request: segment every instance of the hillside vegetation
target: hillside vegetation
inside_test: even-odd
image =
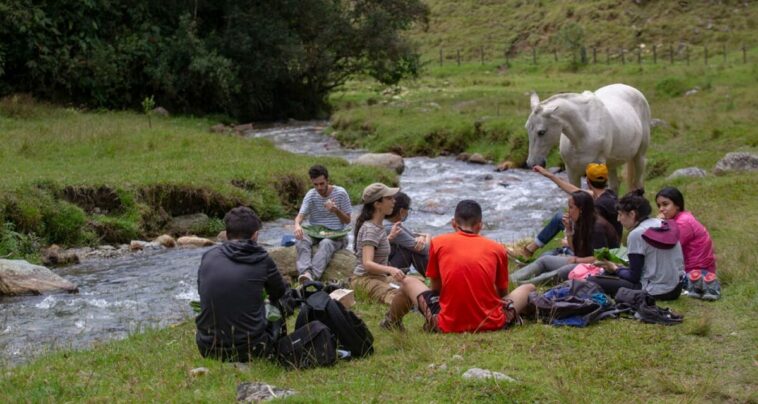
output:
[[[702,52],[701,45],[707,45],[720,50],[723,43],[733,50],[745,43],[748,47],[755,46],[755,32],[758,27],[758,14],[754,1],[692,1],[603,0],[581,1],[537,0],[424,0],[430,9],[428,28],[417,26],[410,35],[420,46],[422,53],[429,58],[438,58],[439,48],[444,48],[448,58],[452,58],[455,51],[460,50],[465,57],[478,58],[479,47],[485,47],[487,54],[501,56],[506,49],[512,53],[521,52],[536,46],[544,51],[557,47],[564,48],[573,44],[602,48],[636,47],[644,44],[648,50],[653,44],[668,48],[671,44],[679,52],[684,45],[697,46],[696,52]]]

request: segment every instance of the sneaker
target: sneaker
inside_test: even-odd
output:
[[[701,299],[703,297],[704,289],[703,277],[700,271],[692,271],[687,274],[685,279],[686,285],[685,291],[689,297]]]
[[[312,275],[310,271],[308,270],[307,270],[301,274],[298,278],[298,283],[302,285],[306,283],[314,280]]]
[[[387,314],[384,319],[380,321],[379,326],[383,329],[389,331],[397,331],[404,332],[406,331],[403,324],[402,325],[402,321],[394,321],[390,320]]]
[[[707,272],[703,278],[704,284],[704,292],[702,295],[702,300],[713,301],[720,299],[720,284],[714,273]]]

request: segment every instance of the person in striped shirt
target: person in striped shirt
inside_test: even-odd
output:
[[[330,184],[328,171],[323,165],[314,165],[309,170],[309,176],[313,185],[313,189],[309,190],[306,194],[295,221],[294,235],[296,239],[295,245],[297,253],[296,265],[299,275],[298,281],[302,284],[307,281],[320,279],[322,275],[336,251],[347,247],[348,242],[347,237],[333,238],[327,237],[320,239],[305,234],[302,227],[303,221],[307,219],[310,225],[320,225],[334,231],[342,230],[350,223],[352,207],[349,197],[344,188]],[[315,254],[311,253],[316,243],[319,247]]]

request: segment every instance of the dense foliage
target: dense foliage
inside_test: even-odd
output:
[[[156,103],[174,111],[228,114],[243,119],[268,119],[286,117],[311,117],[327,110],[326,94],[352,74],[365,73],[389,84],[418,71],[418,58],[412,46],[398,34],[416,22],[426,22],[427,9],[420,0],[229,0],[222,1],[174,0],[158,2],[143,0],[120,1],[108,0],[0,0],[0,96],[14,92],[28,92],[39,98],[94,107],[117,108],[138,108],[145,97],[154,96]]]

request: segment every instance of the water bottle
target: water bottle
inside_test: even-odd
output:
[[[266,319],[270,322],[274,322],[280,320],[282,317],[281,313],[279,309],[273,305],[267,302],[265,305]]]

